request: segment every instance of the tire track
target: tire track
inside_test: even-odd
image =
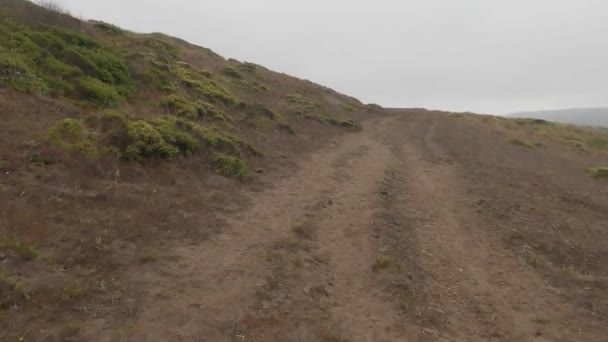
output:
[[[299,218],[306,216],[312,206],[327,193],[328,188],[343,186],[340,175],[336,176],[336,170],[345,169],[351,166],[343,161],[361,155],[376,155],[365,151],[371,143],[367,135],[370,131],[360,133],[349,135],[335,147],[313,154],[309,162],[303,162],[294,176],[277,183],[276,187],[252,198],[253,206],[241,215],[229,219],[229,225],[215,238],[200,245],[179,247],[173,251],[179,263],[165,263],[155,272],[133,279],[144,291],[139,305],[137,319],[129,325],[129,336],[132,340],[145,341],[172,341],[176,340],[195,341],[204,336],[204,341],[234,341],[235,331],[240,330],[237,326],[255,302],[256,292],[269,276],[271,272],[265,265],[267,247],[289,235],[292,227]],[[358,165],[354,170],[362,170]]]

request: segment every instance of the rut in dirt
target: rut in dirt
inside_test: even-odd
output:
[[[401,219],[411,237],[406,258],[401,254],[403,264],[412,274],[404,283],[410,293],[404,296],[404,303],[411,304],[404,313],[404,318],[414,325],[416,340],[454,340],[461,341],[484,340],[509,341],[558,341],[595,340],[596,332],[583,332],[576,318],[580,310],[567,302],[538,275],[521,262],[519,257],[506,248],[500,236],[487,228],[495,223],[481,215],[475,199],[468,196],[469,185],[459,169],[458,161],[444,150],[443,132],[437,130],[437,121],[445,119],[439,116],[407,115],[401,119],[404,130],[394,129],[387,135],[387,140],[392,142],[395,154],[403,161],[402,183],[404,187]]]
[[[133,274],[133,280],[142,290],[135,319],[131,322],[122,322],[114,330],[134,340],[192,340],[229,341],[244,337],[248,340],[257,340],[243,322],[260,312],[256,308],[261,292],[269,287],[268,279],[272,277],[272,268],[267,266],[268,252],[277,242],[293,236],[293,227],[304,218],[316,215],[315,205],[329,194],[334,204],[319,222],[319,245],[315,247],[326,253],[334,289],[327,290],[329,305],[328,316],[335,328],[354,338],[372,332],[378,335],[387,335],[386,328],[397,315],[390,304],[372,295],[373,288],[363,275],[370,276],[374,256],[367,224],[373,212],[374,191],[386,168],[390,155],[386,146],[378,142],[374,135],[377,129],[372,126],[362,132],[350,135],[331,148],[314,154],[308,162],[303,162],[294,176],[279,182],[270,190],[252,195],[252,207],[236,217],[228,218],[229,225],[216,237],[200,245],[179,247],[172,252],[177,263],[164,263],[157,270],[143,274]],[[329,335],[326,322],[311,322],[310,334],[316,338]],[[285,338],[296,340],[301,332],[297,329],[293,331],[281,331]],[[258,325],[257,335],[261,336],[265,334],[263,325]],[[272,296],[279,297],[278,291]]]

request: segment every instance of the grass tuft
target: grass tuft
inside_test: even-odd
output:
[[[297,114],[303,115],[312,113],[317,111],[320,109],[320,105],[316,102],[308,98],[302,94],[297,92],[289,95],[287,97],[288,102],[292,104]]]
[[[27,261],[36,260],[43,258],[43,254],[35,247],[26,243],[12,239],[0,237],[0,252],[5,252],[10,251],[16,254],[20,258]]]
[[[587,172],[592,176],[596,178],[607,178],[608,176],[608,166],[601,166],[599,167],[592,167],[587,169]]]
[[[307,223],[303,223],[295,225],[292,229],[294,233],[295,233],[297,237],[308,240],[312,240],[315,236],[316,235],[317,227],[311,224],[306,222]]]
[[[534,147],[534,145],[524,140],[517,138],[515,138],[510,140],[510,143],[519,146],[524,147],[529,149],[533,149]]]
[[[393,264],[393,260],[392,258],[388,256],[382,255],[377,258],[372,266],[373,273],[374,272],[378,272],[384,270],[388,268]]]

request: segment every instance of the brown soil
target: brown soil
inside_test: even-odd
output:
[[[608,183],[586,176],[584,168],[602,163],[603,154],[568,152],[550,144],[541,149],[529,149],[509,143],[509,131],[488,127],[481,119],[420,111],[396,112],[366,121],[361,132],[330,136],[331,141],[290,166],[285,165],[259,178],[254,186],[232,190],[232,207],[208,203],[227,200],[225,195],[208,195],[199,200],[211,214],[207,217],[194,216],[191,225],[205,225],[206,238],[187,236],[171,237],[171,221],[162,226],[156,238],[166,240],[141,258],[142,263],[121,263],[110,279],[102,279],[109,290],[88,294],[78,307],[56,309],[57,317],[39,315],[20,322],[8,315],[7,341],[26,335],[26,340],[146,341],[603,341],[608,334],[608,206]],[[228,185],[209,182],[214,192],[226,191]],[[202,192],[203,186],[190,187]],[[28,329],[27,322],[38,322]]]

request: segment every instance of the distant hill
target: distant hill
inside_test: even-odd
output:
[[[508,116],[542,119],[550,121],[587,126],[597,126],[608,127],[608,108],[576,108],[572,109],[553,110],[543,111],[518,112],[511,114]]]

